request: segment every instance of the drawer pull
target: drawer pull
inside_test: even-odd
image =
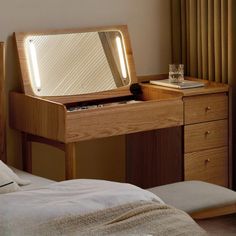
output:
[[[207,112],[211,110],[211,108],[212,107],[208,106],[205,108],[206,112]]]
[[[210,134],[212,132],[208,130],[208,131],[205,132],[205,134],[206,136]]]
[[[205,160],[205,164],[207,164],[211,161],[209,157],[208,159]]]

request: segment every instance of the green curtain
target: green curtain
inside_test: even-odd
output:
[[[185,66],[185,75],[207,79],[213,81],[227,83],[231,86],[232,90],[233,136],[233,154],[234,170],[236,170],[236,88],[236,0],[171,0],[172,44],[172,63],[183,63]],[[234,188],[236,188],[236,171],[234,171]]]

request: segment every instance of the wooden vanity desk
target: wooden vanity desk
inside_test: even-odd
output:
[[[158,96],[158,88],[142,89],[144,85],[138,85],[134,65],[131,47],[126,26],[114,26],[89,29],[28,33],[15,33],[21,70],[24,93],[10,92],[10,126],[22,132],[23,136],[23,165],[25,170],[31,172],[32,168],[31,147],[31,142],[40,142],[52,145],[65,151],[65,179],[76,178],[76,162],[75,144],[80,141],[159,129],[183,125],[183,102],[179,94],[162,91]],[[69,78],[70,84],[66,79],[68,74],[61,78],[61,82],[49,88],[49,79],[56,83],[54,74],[48,76],[53,68],[46,69],[49,63],[43,61],[54,49],[54,44],[63,45],[68,42],[68,38],[73,37],[70,43],[70,49],[74,44],[77,49],[80,41],[86,36],[86,44],[91,40],[97,45],[102,44],[103,50],[95,47],[95,54],[104,51],[106,55],[100,55],[99,62],[104,58],[108,58],[108,63],[116,83],[115,88],[107,89],[106,85],[115,82],[109,80],[104,85],[104,90],[94,92],[94,87],[87,93],[82,92],[77,94],[72,89],[80,82],[82,88],[88,81],[80,81],[82,77],[77,76],[74,81]],[[112,39],[114,35],[123,39],[123,50],[126,57],[126,66],[128,78],[117,64],[117,58]],[[70,96],[64,93],[72,82],[73,84]],[[105,59],[104,64],[99,65],[99,71],[94,73],[102,72],[107,63]],[[55,75],[64,65],[58,60],[59,66],[54,71]],[[57,47],[54,52],[57,56],[54,60],[57,60],[59,51],[62,47]],[[72,59],[77,56],[73,54],[75,49],[68,53]],[[104,78],[100,77],[97,86],[101,86]],[[81,59],[86,66],[86,60],[95,61],[85,57]],[[90,49],[84,52],[82,47],[80,54],[87,55]],[[68,56],[66,51],[62,51],[62,59]],[[68,62],[69,66],[74,63],[78,63],[78,59]],[[40,81],[37,81],[37,73],[40,73]],[[46,91],[50,91],[50,96],[45,96]],[[45,43],[49,44],[43,53]],[[68,85],[60,87],[63,81]],[[104,77],[111,72],[107,70]],[[38,64],[35,72],[35,63]],[[73,66],[68,73],[74,70]],[[34,61],[37,55],[37,63]],[[93,68],[89,68],[89,74]],[[59,91],[61,96],[55,93]],[[97,76],[90,79],[95,80]],[[55,41],[52,45],[51,40]],[[78,72],[84,74],[84,71]]]
[[[75,161],[75,144],[80,141],[99,138],[132,133],[163,128],[169,127],[180,126],[183,124],[183,108],[182,101],[180,96],[174,96],[166,95],[164,99],[149,100],[134,104],[127,104],[88,110],[71,112],[67,110],[65,104],[57,103],[51,101],[15,92],[11,92],[10,97],[10,109],[11,117],[10,122],[12,127],[24,132],[25,140],[25,144],[23,156],[25,170],[31,171],[31,148],[30,146],[32,141],[47,143],[65,151],[65,167],[66,179],[76,178]]]

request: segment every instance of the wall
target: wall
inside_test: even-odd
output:
[[[47,29],[57,29],[87,27],[122,24],[128,24],[136,67],[137,74],[140,75],[162,73],[166,73],[170,59],[170,2],[161,0],[72,0],[68,1],[62,0],[51,0],[47,1],[29,0],[9,0],[1,2],[0,15],[0,41],[7,42],[6,56],[7,68],[6,72],[7,80],[7,91],[12,90],[20,89],[20,80],[15,47],[13,41],[12,33],[16,31],[31,31]],[[77,148],[78,158],[78,177],[89,178],[100,178],[116,180],[120,181],[124,180],[125,166],[125,140],[124,136],[79,143]],[[34,173],[47,177],[58,180],[63,178],[63,171],[64,161],[62,152],[45,145],[34,144],[33,148],[34,162],[33,169]],[[12,130],[8,128],[7,134],[8,152],[8,159],[10,164],[21,167],[21,147],[20,143],[21,137],[19,132]]]

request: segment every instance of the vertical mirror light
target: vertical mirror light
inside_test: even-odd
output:
[[[40,91],[41,87],[41,82],[40,77],[38,64],[36,50],[34,44],[32,40],[30,40],[29,43],[29,48],[31,56],[30,58],[32,67],[31,74],[33,78],[35,85],[38,91]]]
[[[116,42],[118,50],[119,57],[121,69],[123,78],[127,79],[125,78],[127,78],[127,73],[125,59],[123,51],[121,38],[118,35],[116,38]]]

